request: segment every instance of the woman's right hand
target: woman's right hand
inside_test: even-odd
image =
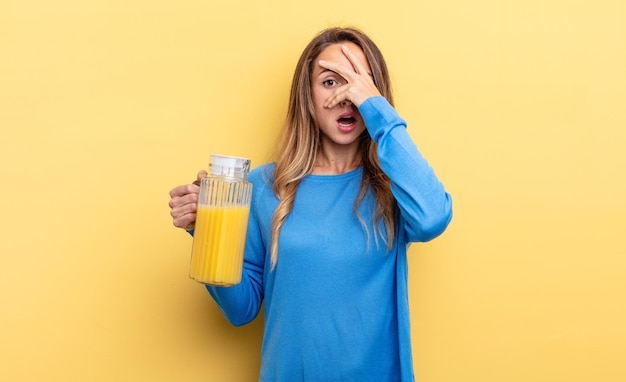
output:
[[[204,170],[200,170],[197,175],[197,181],[191,184],[182,185],[174,188],[169,193],[170,197],[169,206],[171,210],[170,213],[173,219],[174,226],[188,230],[193,229],[193,227],[196,217],[197,206],[200,180],[209,174]]]

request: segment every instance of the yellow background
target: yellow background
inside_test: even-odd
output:
[[[187,278],[191,239],[172,225],[167,204],[171,187],[194,180],[196,171],[207,166],[209,152],[249,156],[255,166],[266,161],[284,116],[291,76],[301,50],[317,31],[333,25],[356,25],[370,34],[384,52],[393,75],[398,110],[408,122],[410,132],[453,196],[455,217],[448,231],[434,242],[412,246],[410,262],[410,296],[416,380],[421,382],[626,381],[626,177],[626,3],[621,0],[332,1],[70,0],[3,0],[0,7],[0,381],[252,381],[257,377],[262,324],[260,319],[243,328],[232,328],[222,317],[202,287]]]

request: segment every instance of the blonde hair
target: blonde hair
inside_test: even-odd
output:
[[[292,83],[286,121],[276,151],[276,162],[273,178],[273,189],[279,201],[272,220],[271,265],[275,267],[278,257],[278,241],[282,225],[292,210],[297,189],[302,179],[312,172],[320,146],[320,133],[314,118],[314,110],[311,86],[311,74],[316,59],[323,50],[330,45],[343,42],[352,42],[362,49],[370,65],[374,82],[381,94],[393,105],[389,73],[383,56],[372,40],[359,30],[352,28],[331,28],[321,32],[305,48],[297,64]],[[377,152],[377,145],[371,138],[366,130],[360,137],[360,151],[362,156],[363,174],[359,193],[354,206],[355,212],[367,233],[368,229],[358,211],[358,207],[370,187],[378,201],[374,212],[375,232],[376,240],[380,236],[391,248],[395,234],[395,218],[396,202],[391,192],[390,181],[380,168]],[[389,239],[384,239],[382,223]]]

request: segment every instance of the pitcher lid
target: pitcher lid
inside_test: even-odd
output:
[[[250,159],[241,157],[230,156],[214,154],[210,155],[211,160],[209,165],[211,174],[216,175],[234,177],[246,179],[249,172],[251,163]]]

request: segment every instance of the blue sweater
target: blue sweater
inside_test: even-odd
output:
[[[358,209],[369,228],[367,233],[353,209],[362,177],[362,168],[340,175],[309,175],[303,179],[298,189],[293,209],[283,225],[279,239],[278,262],[273,271],[270,264],[271,222],[278,201],[273,192],[271,183],[273,164],[261,166],[250,173],[249,180],[254,186],[248,229],[242,283],[232,287],[206,287],[225,316],[234,325],[244,325],[256,317],[264,300],[264,335],[262,347],[260,381],[294,382],[299,381],[376,381],[413,381],[413,376],[407,284],[407,264],[406,251],[410,242],[429,241],[445,230],[452,216],[451,199],[407,133],[405,123],[383,97],[371,97],[359,107],[370,135],[378,144],[378,153],[382,168],[392,181],[392,191],[398,203],[400,212],[396,239],[391,250],[376,235],[372,218],[375,200],[370,191]]]

